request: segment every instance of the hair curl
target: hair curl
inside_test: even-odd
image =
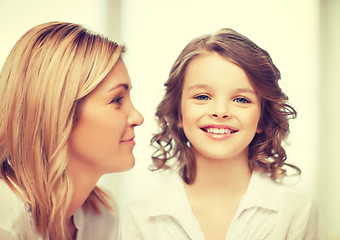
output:
[[[276,181],[279,177],[287,175],[283,165],[291,166],[299,175],[301,171],[298,167],[284,162],[287,157],[281,142],[287,137],[289,130],[289,119],[296,118],[296,111],[287,103],[288,97],[284,94],[279,86],[280,72],[273,63],[269,54],[246,37],[231,29],[222,29],[212,35],[204,35],[193,40],[185,47],[176,60],[170,72],[168,80],[165,84],[166,90],[165,96],[157,108],[156,116],[160,129],[158,133],[154,134],[150,144],[157,149],[152,155],[153,165],[149,168],[152,170],[167,169],[170,167],[167,161],[177,158],[180,164],[180,175],[186,183],[190,184],[195,181],[196,173],[196,166],[194,154],[188,145],[188,140],[185,135],[183,129],[179,128],[178,124],[182,117],[181,112],[181,101],[183,85],[186,70],[191,61],[198,56],[207,52],[215,52],[219,54],[237,65],[244,70],[261,100],[261,114],[259,125],[262,132],[256,134],[249,146],[249,167],[252,169],[261,169],[268,173]]]

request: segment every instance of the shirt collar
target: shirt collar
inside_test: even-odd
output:
[[[156,192],[152,201],[154,201],[148,212],[149,216],[169,215],[178,218],[188,219],[187,211],[192,210],[186,194],[183,181],[176,171],[172,173],[165,175],[161,187],[160,191]],[[242,198],[238,208],[238,212],[254,207],[259,207],[276,211],[278,210],[278,190],[277,186],[278,184],[265,174],[263,174],[253,171],[248,187]]]
[[[254,207],[259,207],[275,211],[279,210],[278,209],[278,194],[279,196],[278,187],[278,183],[274,182],[267,174],[253,171],[248,187],[240,202],[238,209],[240,211]]]
[[[170,216],[178,221],[178,222],[185,230],[190,236],[194,236],[194,239],[201,239],[202,234],[200,226],[192,211],[191,207],[186,194],[183,181],[176,171],[165,175],[160,186],[160,190],[157,191],[153,197],[148,212],[147,212],[149,217],[153,217]]]
[[[149,210],[149,216],[168,215],[177,216],[184,212],[181,209],[191,208],[186,195],[183,182],[178,173],[174,171],[162,176],[160,187],[153,198],[154,204],[149,205],[152,207]]]

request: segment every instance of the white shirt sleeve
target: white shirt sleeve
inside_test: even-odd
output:
[[[319,208],[316,202],[314,201],[313,200],[312,204],[309,217],[307,219],[306,226],[306,230],[304,234],[302,239],[305,240],[326,240],[327,238],[327,233],[323,217]]]
[[[285,236],[285,240],[327,240],[327,232],[322,215],[317,203],[313,197],[306,193],[295,191],[289,190],[287,191],[283,191],[283,194],[280,199],[281,203],[280,216],[278,220],[279,225],[278,230],[283,232],[279,236]]]

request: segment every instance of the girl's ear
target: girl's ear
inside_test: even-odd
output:
[[[178,120],[177,127],[182,128],[183,128],[182,118],[181,113],[179,117],[178,115]]]
[[[261,111],[261,115],[257,125],[257,128],[256,133],[259,134],[263,132],[263,127],[262,129],[263,125],[263,120],[262,122],[263,117],[262,110]]]
[[[183,128],[183,125],[181,120],[180,120],[177,125],[179,128]]]
[[[257,127],[256,133],[258,134],[262,133],[263,130],[260,123],[261,120],[260,120]]]
[[[262,134],[262,128],[258,127],[256,131],[256,133],[260,134],[261,132]]]

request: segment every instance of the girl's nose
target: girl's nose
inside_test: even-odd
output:
[[[230,116],[227,114],[220,113],[218,114],[212,114],[212,117],[216,118],[220,118],[225,119],[223,118],[227,118]]]
[[[212,112],[211,115],[213,118],[217,118],[224,119],[230,117],[229,108],[225,102],[223,101],[219,102],[216,102],[213,106]]]

